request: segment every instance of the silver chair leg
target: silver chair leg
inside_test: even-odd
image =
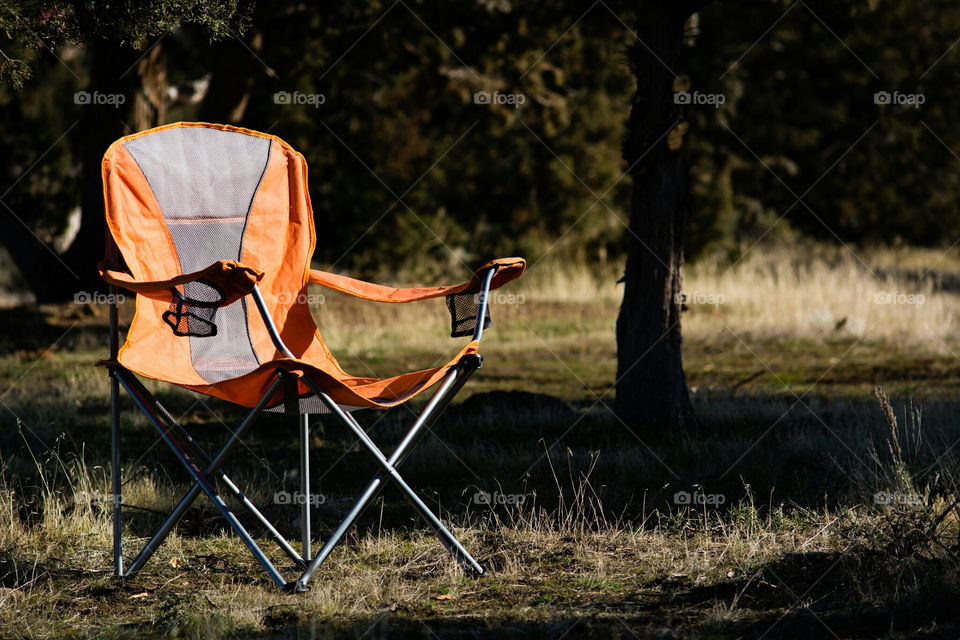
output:
[[[267,531],[270,536],[297,565],[302,567],[306,564],[300,556],[283,537],[219,467],[233,448],[252,425],[281,384],[279,380],[275,380],[255,406],[233,432],[227,441],[212,459],[204,454],[209,463],[203,471],[204,476],[209,478],[212,474],[216,474],[250,513]],[[201,488],[195,482],[185,494],[135,558],[123,575],[130,576],[140,570],[170,533],[199,495]],[[129,376],[128,382],[137,393],[152,398],[149,393],[133,376]],[[157,407],[163,412],[162,407]]]
[[[112,481],[113,531],[113,559],[114,575],[121,578],[124,574],[122,552],[122,515],[120,449],[119,426],[119,383],[116,377],[111,374],[111,457]]]
[[[351,417],[340,409],[341,419],[345,420],[362,444],[375,459],[384,471],[397,486],[414,508],[426,521],[443,544],[461,564],[479,574],[483,574],[484,570],[479,564],[419,497],[413,489],[409,486],[396,469],[387,459],[358,423]],[[327,397],[325,401],[336,407],[335,403]]]
[[[122,509],[120,453],[119,386],[112,367],[110,371],[111,391],[111,460],[112,482],[113,530],[113,558],[114,576],[123,577],[122,538]],[[118,356],[119,344],[119,325],[118,290],[116,286],[110,284],[109,291],[111,299],[109,310],[109,330],[110,360],[115,362]],[[109,264],[115,265],[117,251],[111,235],[107,233],[107,255]]]
[[[462,372],[458,369],[445,380],[441,384],[401,442],[397,446],[389,460],[392,464],[399,465],[420,438],[470,376],[474,369],[468,369]],[[331,535],[302,575],[297,587],[303,590],[315,571],[322,564],[362,512],[374,498],[383,486],[382,482],[384,473],[381,471],[376,473],[351,508],[339,526]]]
[[[301,555],[305,563],[309,563],[311,559],[311,511],[309,441],[309,414],[302,414],[300,421],[300,465],[301,521],[302,547]]]
[[[170,432],[170,428],[161,420],[154,409],[129,381],[115,372],[115,378],[129,393],[191,475],[194,481],[191,493],[196,486],[207,495],[240,538],[278,586],[286,589],[287,583],[253,539],[209,482],[206,475],[186,453]],[[217,460],[218,465],[223,460]]]
[[[369,439],[353,418],[344,412],[313,384],[305,380],[318,395],[358,436],[363,443],[364,437],[369,442],[368,449],[372,446],[384,469],[376,474],[355,502],[345,518],[310,563],[295,585],[298,591],[305,591],[312,575],[325,560],[360,514],[382,487],[384,474],[388,474],[401,485],[401,490],[406,486],[405,495],[426,520],[441,541],[460,563],[479,574],[484,573],[483,569],[419,499],[399,476],[394,467],[402,461],[436,418],[479,365],[479,360],[471,366],[455,369],[440,385],[413,425],[388,459],[384,458],[382,453]]]

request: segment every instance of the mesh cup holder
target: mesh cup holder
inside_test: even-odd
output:
[[[209,337],[217,336],[217,327],[214,321],[217,310],[225,298],[224,292],[211,282],[201,279],[170,288],[173,298],[168,311],[162,313],[162,318],[172,329],[176,336]]]
[[[451,316],[451,338],[472,336],[476,328],[476,320],[480,305],[480,292],[466,293],[453,294],[446,296],[446,304]],[[489,293],[483,323],[484,329],[492,327],[492,320],[490,314]]]

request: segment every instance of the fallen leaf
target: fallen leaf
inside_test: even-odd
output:
[[[452,599],[452,595],[448,593],[444,594],[440,594],[435,596],[434,597],[435,600],[448,600]]]
[[[144,598],[149,597],[149,593],[147,592],[140,592],[142,593],[135,594],[129,597],[130,600],[140,599]]]
[[[182,566],[183,562],[177,557],[173,557],[170,561],[170,565],[174,568],[178,568]]]

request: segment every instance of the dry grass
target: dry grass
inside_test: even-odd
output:
[[[109,488],[105,378],[92,364],[103,355],[103,317],[72,307],[22,310],[10,316],[36,330],[0,358],[6,413],[0,451],[0,635],[33,638],[156,635],[225,638],[291,626],[315,635],[459,637],[473,633],[513,633],[515,637],[659,636],[710,637],[817,637],[826,625],[840,637],[936,637],[934,626],[956,636],[958,467],[953,445],[960,437],[955,388],[960,388],[952,337],[957,297],[951,278],[960,261],[950,254],[920,278],[937,256],[928,252],[866,251],[859,260],[843,250],[800,247],[752,252],[732,267],[718,260],[688,266],[685,289],[693,298],[684,320],[685,360],[698,414],[709,437],[691,438],[620,425],[608,412],[615,360],[616,277],[575,265],[539,264],[494,303],[495,328],[485,338],[486,363],[468,391],[521,390],[530,395],[491,396],[450,409],[402,471],[492,571],[480,581],[465,577],[433,537],[412,521],[398,494],[387,491],[317,574],[311,593],[294,597],[274,590],[212,508],[201,500],[139,576],[120,582],[110,577],[110,511],[95,499]],[[330,293],[314,311],[326,340],[351,372],[387,374],[432,364],[458,350],[444,330],[449,319],[439,301],[409,306],[357,303]],[[186,487],[183,473],[155,442],[144,420],[125,410],[124,496],[128,559]],[[296,509],[270,506],[273,493],[296,485],[294,439],[269,419],[227,470],[292,540],[296,538]],[[316,513],[320,536],[337,522],[374,465],[349,447],[353,442],[328,425],[317,425],[314,467],[334,470],[316,483],[328,500]],[[152,385],[175,414],[198,424],[198,439],[218,443],[237,414],[223,405],[197,406],[192,395]],[[401,409],[385,414],[361,414],[365,427],[386,447],[399,438],[410,416]],[[488,507],[471,499],[478,490],[524,497],[520,505]],[[922,305],[873,304],[879,291],[925,294]],[[723,496],[723,504],[682,505],[675,493]],[[894,400],[870,395],[873,383],[884,383]],[[696,294],[725,296],[721,304],[698,304]],[[295,575],[282,555],[265,545],[290,578]],[[923,398],[922,413],[907,401]]]
[[[946,356],[956,351],[960,332],[960,250],[904,249],[854,250],[820,245],[753,248],[737,261],[714,256],[686,266],[683,284],[689,309],[684,318],[683,332],[690,341],[713,340],[718,334],[732,333],[749,340],[843,340],[881,341],[897,348],[916,348]],[[613,320],[623,289],[617,282],[620,272],[616,267],[600,272],[583,264],[546,260],[534,264],[523,279],[502,290],[502,295],[494,298],[494,319],[499,321],[495,344],[528,343],[534,323],[545,315],[559,316],[567,305],[589,305],[598,318],[606,318],[607,339],[612,339]],[[326,301],[314,309],[326,341],[349,356],[380,357],[384,344],[404,344],[417,351],[451,353],[447,332],[448,315],[439,303],[408,305],[353,304],[349,298],[317,289]]]
[[[752,338],[819,339],[848,336],[869,341],[883,341],[893,344],[919,346],[938,352],[947,352],[955,344],[960,314],[960,272],[954,250],[946,254],[921,249],[905,254],[891,250],[854,252],[843,248],[801,247],[753,251],[734,264],[714,259],[699,262],[687,268],[684,288],[703,313],[690,314],[684,326],[685,335],[695,339],[708,337],[724,328]]]
[[[323,566],[308,594],[295,597],[278,592],[257,574],[234,538],[228,536],[172,537],[142,574],[122,583],[109,581],[109,515],[46,484],[38,496],[40,515],[30,526],[20,526],[15,494],[7,485],[0,487],[4,522],[14,523],[0,531],[0,549],[5,549],[0,634],[36,637],[139,633],[144,630],[191,637],[223,637],[321,618],[363,631],[385,613],[422,622],[442,633],[442,618],[482,615],[495,627],[502,619],[544,624],[576,608],[596,609],[595,618],[613,623],[619,605],[640,597],[661,601],[665,608],[670,591],[730,581],[748,591],[758,569],[789,552],[831,550],[835,545],[820,526],[827,513],[785,525],[781,513],[761,519],[746,505],[727,520],[684,512],[642,529],[603,518],[588,479],[584,478],[569,505],[550,511],[534,506],[487,513],[480,521],[453,529],[468,547],[484,549],[484,560],[493,575],[480,580],[468,579],[432,537],[417,531],[382,531],[355,540]],[[64,486],[95,486],[87,469],[80,464],[63,466],[57,471]],[[735,600],[724,611],[725,621],[754,617],[750,611],[739,611]],[[39,468],[44,476],[59,465],[48,461]]]
[[[562,472],[553,476],[560,489],[571,489],[571,500],[550,511],[530,503],[463,521],[453,531],[469,548],[480,549],[491,575],[478,580],[466,577],[432,537],[414,529],[379,530],[351,540],[319,571],[309,594],[293,596],[277,591],[260,575],[234,537],[227,535],[173,536],[138,577],[120,582],[109,578],[109,515],[46,484],[38,494],[39,518],[22,526],[10,485],[0,486],[0,514],[9,525],[0,530],[5,584],[0,591],[0,635],[23,637],[133,637],[148,632],[170,637],[217,638],[268,631],[287,624],[360,636],[375,628],[382,637],[389,627],[422,637],[454,635],[458,625],[491,630],[510,628],[523,637],[558,636],[565,632],[638,633],[664,634],[673,629],[716,637],[793,637],[792,633],[817,634],[817,627],[802,620],[812,601],[846,599],[845,611],[821,607],[819,615],[843,638],[846,626],[857,625],[859,637],[898,626],[911,630],[917,627],[871,613],[864,605],[903,607],[903,598],[888,590],[948,589],[926,604],[939,617],[958,587],[948,576],[956,564],[937,548],[957,532],[954,507],[940,505],[810,510],[757,507],[750,493],[726,511],[687,509],[653,511],[635,524],[605,517],[586,470],[575,487],[560,487]],[[41,476],[57,475],[61,487],[99,487],[100,476],[81,464],[47,460],[37,468]],[[880,463],[902,482],[907,471],[895,435],[886,442],[893,459]],[[905,544],[904,526],[940,518],[932,532]],[[909,611],[926,621],[930,614],[922,606]],[[787,616],[792,625],[776,630],[781,618]],[[280,553],[270,550],[274,560],[284,566]]]

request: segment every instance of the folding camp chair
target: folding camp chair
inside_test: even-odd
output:
[[[469,281],[455,286],[396,289],[309,269],[316,238],[304,157],[275,136],[227,126],[179,122],[122,138],[108,148],[102,164],[109,248],[100,272],[115,294],[120,287],[136,293],[136,314],[120,348],[117,304],[110,311],[110,357],[113,477],[114,507],[114,569],[117,576],[130,576],[142,567],[202,491],[278,585],[300,591],[386,480],[394,483],[461,565],[480,574],[483,570],[397,472],[397,467],[482,361],[478,349],[484,328],[490,326],[488,292],[521,275],[526,264],[521,258],[496,259],[475,272]],[[441,366],[384,379],[354,376],[344,372],[322,341],[306,302],[307,283],[315,283],[365,300],[398,303],[444,297],[452,317],[452,336],[472,338],[452,360]],[[189,472],[194,482],[125,571],[122,560],[119,407],[119,387],[127,391]],[[228,455],[263,410],[286,412],[300,437],[301,551],[296,551],[221,469]],[[380,469],[320,551],[310,557],[309,414],[334,413],[375,460]],[[251,408],[218,452],[208,455],[137,378],[138,374]],[[432,386],[437,389],[389,457],[378,448],[350,413],[361,408],[389,408],[409,401]],[[216,490],[219,481],[303,572],[294,583],[284,578]]]

